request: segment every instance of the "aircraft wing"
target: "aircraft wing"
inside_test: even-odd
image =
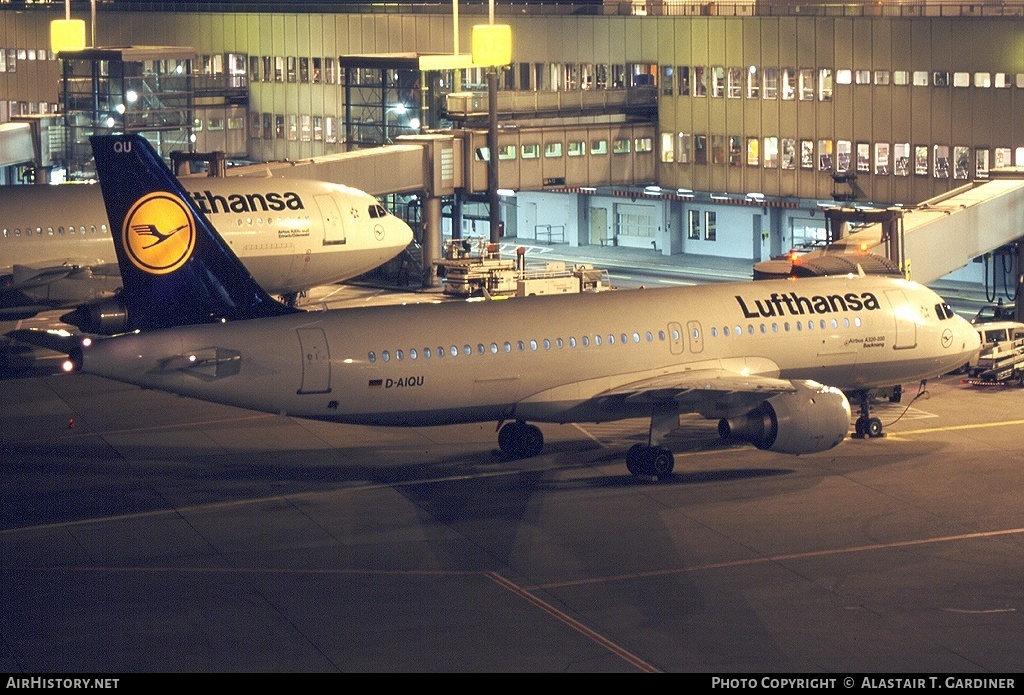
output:
[[[781,393],[792,393],[798,390],[791,381],[763,375],[747,375],[723,368],[707,368],[658,375],[623,384],[599,393],[598,398],[619,398],[631,402],[660,402],[672,400],[678,402],[683,408],[697,412],[708,418],[732,417],[749,411],[765,400]]]
[[[45,310],[70,308],[113,295],[121,285],[120,274],[116,264],[99,261],[78,263],[67,262],[48,265],[14,265],[9,275],[0,277],[0,316],[24,318]]]

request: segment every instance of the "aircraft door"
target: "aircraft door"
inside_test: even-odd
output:
[[[302,379],[298,394],[329,393],[331,374],[329,349],[324,331],[320,328],[299,328],[297,332],[301,350],[302,368]]]
[[[698,321],[689,321],[687,324],[688,337],[690,352],[693,353],[698,353],[702,352],[703,346],[702,328]]]
[[[331,195],[314,195],[314,200],[319,210],[323,226],[323,241],[324,245],[346,244],[346,233],[344,223],[336,201]]]
[[[670,343],[670,350],[672,354],[677,355],[684,353],[684,342],[681,323],[672,322],[668,324],[669,339]]]
[[[914,310],[908,301],[904,291],[898,290],[886,290],[885,293],[891,304],[895,320],[896,337],[894,343],[894,349],[908,349],[916,347],[917,331],[917,324]]]

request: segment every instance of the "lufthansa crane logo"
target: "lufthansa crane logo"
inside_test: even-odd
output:
[[[140,269],[151,274],[168,274],[178,269],[190,258],[196,242],[196,227],[193,215],[179,198],[169,193],[157,192],[145,195],[134,203],[125,218],[122,231],[122,239],[127,253],[133,264]]]

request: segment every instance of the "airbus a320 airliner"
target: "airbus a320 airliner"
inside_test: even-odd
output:
[[[412,242],[412,231],[401,219],[389,214],[372,195],[350,187],[322,181],[230,176],[194,178],[182,180],[196,206],[214,221],[233,251],[266,291],[292,299],[309,288],[350,279],[381,265],[403,251]],[[0,319],[23,319],[44,310],[77,308],[64,319],[90,333],[119,333],[125,329],[125,308],[115,293],[122,285],[100,187],[85,184],[0,186]],[[133,230],[156,248],[178,235],[178,229],[152,224]]]
[[[629,472],[661,477],[672,473],[675,458],[663,444],[684,411],[718,419],[722,436],[742,438],[763,449],[796,454],[824,451],[839,444],[849,433],[852,412],[846,394],[938,376],[968,362],[980,347],[977,332],[930,289],[902,279],[859,276],[799,279],[539,297],[490,302],[374,307],[303,313],[275,302],[252,281],[213,227],[143,139],[137,136],[94,136],[92,142],[125,283],[125,297],[139,321],[136,333],[98,340],[76,351],[70,363],[85,372],[196,398],[290,416],[386,426],[415,426],[498,421],[498,443],[511,456],[530,456],[541,452],[544,437],[533,422],[594,422],[641,416],[650,417],[649,442],[635,445],[626,455]],[[157,219],[162,230],[185,225],[172,252],[158,255],[131,230]],[[880,435],[881,423],[867,413],[866,398],[857,433]]]

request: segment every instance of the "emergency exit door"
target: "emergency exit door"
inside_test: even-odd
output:
[[[298,394],[326,393],[330,392],[330,381],[331,377],[329,349],[324,331],[319,327],[297,329],[300,346],[302,365],[302,374],[301,383]]]

